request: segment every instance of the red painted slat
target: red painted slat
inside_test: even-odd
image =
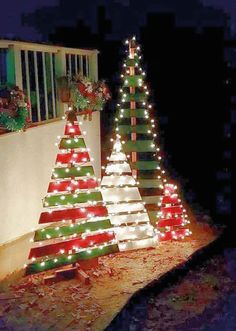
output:
[[[172,195],[174,196],[164,196],[162,200],[162,204],[174,204],[178,203],[178,199],[177,195]]]
[[[173,206],[169,207],[161,207],[161,211],[164,217],[167,217],[167,215],[170,216],[167,214],[171,214],[172,216],[176,214],[182,214],[182,208],[178,206]]]
[[[59,162],[63,164],[73,163],[77,163],[86,162],[90,161],[90,158],[88,152],[75,152],[73,153],[66,153],[58,154],[56,160],[56,162]]]
[[[65,135],[68,135],[72,136],[77,135],[81,135],[81,132],[79,127],[78,124],[74,124],[72,125],[71,123],[67,123],[65,127],[65,132],[64,130]]]
[[[92,189],[98,187],[98,184],[96,180],[91,178],[89,178],[85,180],[68,180],[57,182],[51,182],[49,183],[48,192],[56,192],[70,191],[74,191],[78,189]]]
[[[88,214],[90,217],[95,216],[99,216],[103,217],[108,215],[107,210],[107,208],[103,206],[92,206],[90,207],[65,209],[63,210],[56,210],[50,213],[49,212],[45,212],[41,213],[39,221],[39,224],[53,222],[57,222],[63,220],[73,220],[85,218],[88,218]]]
[[[178,226],[182,224],[183,220],[183,218],[179,217],[177,218],[172,218],[162,219],[157,223],[158,227],[173,226]]]
[[[63,240],[62,242],[57,243],[43,246],[35,247],[30,250],[29,259],[33,257],[36,257],[34,258],[55,254],[60,254],[60,250],[64,250],[65,253],[69,253],[67,252],[75,247],[80,248],[93,247],[93,245],[101,244],[105,242],[107,242],[111,240],[115,237],[114,233],[110,233],[107,232],[94,235],[89,236],[84,239],[80,237],[75,239],[67,240],[68,241]]]
[[[160,236],[159,239],[159,241],[165,241],[169,240],[174,239],[173,236],[174,236],[177,238],[174,240],[181,239],[181,237],[186,235],[186,233],[188,230],[184,228],[182,228],[180,229],[174,230],[175,234],[172,233],[172,231],[168,231],[164,233],[164,236]]]

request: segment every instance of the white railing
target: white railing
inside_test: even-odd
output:
[[[8,83],[15,85],[24,90],[31,104],[30,119],[33,122],[39,122],[59,117],[64,114],[64,106],[57,97],[56,78],[68,74],[72,76],[80,72],[84,75],[88,76],[93,80],[97,81],[98,75],[97,58],[98,50],[91,50],[68,48],[57,46],[16,41],[6,40],[0,40],[0,84]]]

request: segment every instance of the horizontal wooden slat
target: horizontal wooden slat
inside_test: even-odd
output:
[[[146,196],[142,197],[142,200],[148,204],[157,204],[161,202],[162,198],[161,196]]]
[[[67,123],[65,127],[65,129],[64,134],[67,135],[73,136],[76,135],[81,135],[81,132],[79,127],[78,124]]]
[[[83,138],[62,138],[60,142],[59,147],[61,149],[70,149],[81,148],[85,148],[86,146]]]
[[[57,192],[67,192],[74,191],[80,189],[92,189],[97,187],[98,186],[98,182],[93,178],[85,178],[87,179],[69,180],[65,180],[58,182],[57,181],[49,183],[48,191],[49,193],[52,192],[56,193]]]
[[[84,233],[87,231],[96,231],[100,229],[107,229],[112,227],[111,223],[109,219],[101,219],[103,220],[99,220],[92,222],[88,221],[88,222],[82,224],[82,223],[75,224],[65,225],[58,227],[52,227],[44,229],[40,229],[35,232],[34,241],[39,241],[56,238],[78,234]]]
[[[163,184],[162,180],[156,179],[138,179],[138,187],[141,188],[160,188],[161,184],[162,186]]]
[[[129,140],[128,142],[127,140],[123,146],[123,150],[127,153],[128,152],[154,152],[155,150],[155,145],[154,145],[152,140],[146,140],[142,141],[142,140],[135,141],[131,141]]]
[[[157,225],[159,227],[174,226],[178,226],[182,225],[183,221],[184,221],[183,218],[179,217],[175,218],[170,218],[164,219],[160,219]]]
[[[177,214],[179,215],[183,213],[182,208],[179,206],[172,206],[170,207],[163,207],[162,206],[161,211],[164,217],[168,217],[168,214],[171,214],[173,217],[176,213]]]
[[[77,262],[81,260],[85,260],[105,255],[115,253],[119,251],[118,246],[117,244],[112,244],[99,248],[93,248],[86,250],[73,254],[70,255],[70,259],[68,258],[68,254],[66,254],[56,255],[56,261],[54,257],[45,261],[44,261],[43,265],[39,262],[32,263],[28,265],[26,271],[26,275],[44,271],[54,268],[61,267],[59,266],[70,264]]]
[[[145,118],[147,111],[148,110],[142,109],[124,109],[122,113],[120,110],[120,114],[122,114],[124,118],[136,117],[139,118]]]
[[[90,158],[88,152],[74,152],[72,153],[66,153],[58,154],[56,160],[56,162],[59,162],[63,164],[73,163],[77,163],[86,162],[90,161]]]
[[[145,102],[147,100],[148,96],[144,93],[129,94],[127,93],[125,97],[123,94],[122,98],[123,102],[128,102],[132,101],[141,102]]]
[[[135,58],[134,56],[134,59],[127,58],[125,61],[126,66],[129,67],[134,67],[136,63],[137,65],[139,63],[139,59],[137,55]]]
[[[128,75],[124,76],[123,81],[124,79],[124,86],[132,86],[137,87],[142,85],[143,81],[143,77],[144,76],[140,75],[126,76]]]
[[[158,168],[160,164],[159,163],[158,161],[136,161],[135,163],[131,163],[131,167],[132,169],[141,170],[154,170]]]
[[[72,166],[74,167],[64,168],[54,168],[54,171],[52,175],[52,178],[62,178],[79,177],[90,176],[94,176],[94,170],[92,166],[86,166],[76,167]]]
[[[149,130],[151,134],[151,125],[147,125],[143,124],[144,125],[137,125],[133,126],[129,125],[119,125],[118,128],[118,133],[122,135],[125,134],[137,133],[140,134],[148,134],[148,132]]]
[[[44,198],[44,206],[48,206],[48,207],[52,206],[63,205],[73,205],[79,203],[85,203],[89,201],[102,201],[102,196],[100,192],[93,192],[89,193],[82,193],[72,194],[58,195],[47,197]]]
[[[102,206],[88,206],[90,207],[70,208],[61,210],[57,210],[50,212],[45,212],[41,213],[39,221],[39,224],[54,222],[58,222],[64,220],[70,220],[74,221],[80,219],[84,219],[94,217],[105,217],[108,215],[106,207]]]

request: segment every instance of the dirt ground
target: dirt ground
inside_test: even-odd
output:
[[[43,274],[22,278],[22,270],[7,276],[0,284],[0,330],[17,331],[29,330],[34,331],[56,330],[96,331],[104,330],[123,307],[134,293],[178,265],[189,259],[192,254],[216,239],[216,234],[208,225],[200,224],[195,224],[192,229],[194,235],[183,241],[175,242],[162,242],[156,248],[140,250],[102,257],[98,269],[89,271],[91,282],[87,286],[76,279],[60,282],[49,286],[43,284]]]

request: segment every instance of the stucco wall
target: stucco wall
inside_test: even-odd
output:
[[[42,208],[42,198],[45,196],[58,149],[55,145],[58,135],[63,135],[65,121],[57,121],[52,123],[44,124],[21,133],[11,133],[0,136],[0,222],[1,226],[0,237],[0,244],[10,241],[20,236],[29,232],[38,227],[38,221]],[[87,146],[91,148],[90,156],[94,158],[93,164],[97,176],[100,176],[100,166],[101,162],[100,157],[101,150],[100,141],[100,113],[93,113],[93,121],[84,121],[81,129],[87,131],[85,138]]]

